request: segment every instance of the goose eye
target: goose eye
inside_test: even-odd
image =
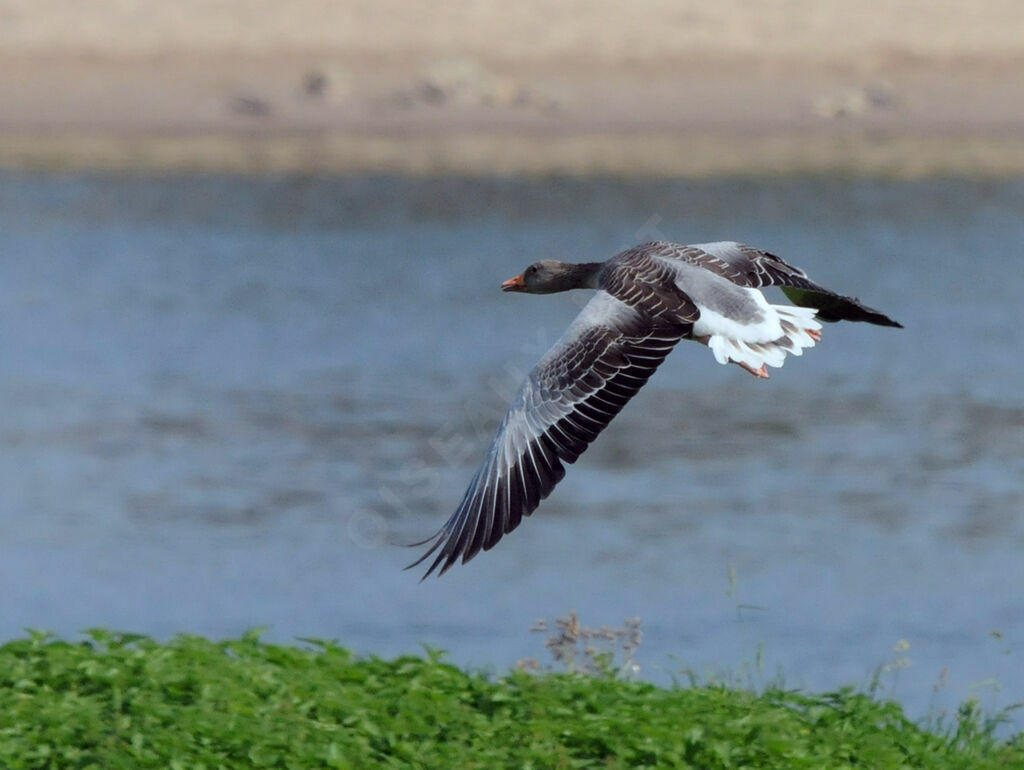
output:
[[[537,273],[538,269],[535,265],[531,265],[528,269],[528,273],[532,275]]]

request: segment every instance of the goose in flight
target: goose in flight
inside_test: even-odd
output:
[[[821,322],[858,321],[900,328],[899,323],[853,298],[839,295],[811,281],[802,270],[765,251],[735,242],[682,245],[658,240],[631,248],[603,262],[575,264],[549,260],[538,261],[500,287],[505,291],[544,294],[576,289],[597,291],[562,336],[532,370],[516,394],[456,511],[433,537],[412,545],[430,547],[409,569],[434,556],[423,578],[445,572],[460,559],[466,563],[482,550],[489,550],[530,515],[565,475],[564,463],[573,463],[645,383],[680,340],[690,339],[708,346],[719,364],[734,363],[758,378],[769,378],[767,367],[781,367],[787,354],[798,356],[821,340]],[[793,305],[769,305],[760,288],[777,285]]]

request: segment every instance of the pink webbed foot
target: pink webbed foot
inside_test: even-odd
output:
[[[816,343],[820,342],[822,338],[822,334],[820,330],[810,329],[805,329],[805,331]]]
[[[770,377],[765,364],[756,369],[746,363],[733,361],[733,363],[736,363],[744,369],[756,377],[765,379],[769,379]]]

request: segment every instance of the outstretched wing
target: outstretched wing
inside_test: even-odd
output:
[[[774,254],[740,243],[727,241],[687,246],[663,242],[648,244],[654,253],[665,258],[681,259],[714,272],[738,285],[751,288],[778,286],[792,303],[799,306],[816,308],[818,320],[831,322],[843,320],[868,322],[873,324],[903,328],[900,324],[879,311],[862,304],[857,298],[842,296],[811,281],[803,270],[789,264]]]
[[[537,364],[519,390],[455,513],[434,536],[414,545],[431,545],[410,568],[434,556],[424,579],[437,569],[440,576],[457,561],[468,562],[481,550],[487,550],[519,525],[523,517],[530,515],[565,475],[564,461],[572,464],[642,386],[693,324],[677,312],[674,322],[663,321],[628,304],[601,290],[587,304],[563,336]],[[694,319],[698,311],[691,306]]]

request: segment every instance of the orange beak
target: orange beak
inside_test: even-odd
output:
[[[501,284],[501,289],[506,292],[513,291],[523,291],[525,288],[525,282],[522,274],[519,275],[506,281]]]

